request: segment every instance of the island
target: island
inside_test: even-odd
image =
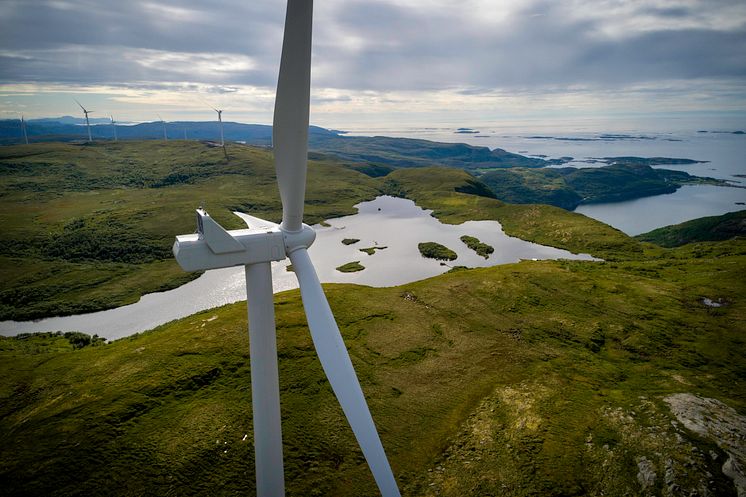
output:
[[[457,254],[452,250],[436,242],[423,242],[418,244],[418,249],[423,257],[438,260],[451,261],[457,259]]]
[[[494,248],[487,244],[481,242],[478,238],[467,235],[460,236],[460,240],[466,244],[469,248],[473,250],[479,255],[487,259],[490,254],[494,252]]]
[[[359,239],[350,238],[346,238],[342,240],[341,243],[345,245],[351,245],[356,243],[360,241]]]
[[[359,249],[359,251],[363,252],[370,256],[374,254],[376,250],[383,250],[389,247],[385,246],[373,246],[375,247],[371,247]]]
[[[336,268],[336,270],[344,273],[357,272],[361,271],[365,269],[365,267],[361,265],[359,261],[354,261],[345,264]]]

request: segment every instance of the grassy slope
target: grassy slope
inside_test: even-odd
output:
[[[660,400],[665,394],[686,391],[720,399],[743,413],[746,409],[743,339],[746,241],[692,244],[672,251],[643,244],[591,219],[548,206],[519,206],[457,192],[473,178],[459,170],[396,170],[379,183],[385,191],[407,195],[448,223],[474,219],[499,219],[508,234],[606,258],[604,263],[556,261],[530,262],[457,272],[396,288],[375,289],[345,285],[327,285],[329,297],[394,468],[406,495],[640,495],[636,472],[639,457],[647,457],[660,477],[650,493],[662,493],[667,466],[682,489],[689,491],[712,473],[711,493],[731,496],[733,487],[718,469],[724,456],[712,443],[671,424],[671,415]],[[246,307],[241,303],[198,314],[105,346],[74,351],[55,338],[0,339],[0,483],[7,495],[141,494],[220,495],[254,492]],[[297,290],[276,296],[288,495],[375,495],[374,485],[313,352]],[[729,303],[717,309],[702,305],[703,296]],[[704,456],[713,450],[720,463]]]
[[[746,236],[746,210],[729,213],[718,216],[705,217],[670,226],[663,227],[644,234],[636,235],[637,239],[666,247],[675,247],[694,242],[726,240],[739,236]]]
[[[714,184],[723,185],[727,183],[716,179],[692,176],[684,172],[653,168],[648,165],[621,162],[607,166],[595,168],[584,168],[538,169],[516,168],[508,170],[492,170],[480,175],[479,179],[487,185],[495,193],[496,197],[507,202],[520,204],[537,203],[553,205],[571,210],[581,204],[619,201],[673,192],[684,184]]]
[[[379,289],[327,284],[327,291],[394,469],[406,495],[505,495],[638,494],[636,459],[645,455],[662,476],[668,459],[682,488],[688,489],[710,470],[718,495],[728,495],[729,482],[709,459],[692,463],[692,445],[703,454],[720,449],[685,430],[674,430],[660,397],[685,390],[720,399],[744,413],[746,406],[742,327],[746,314],[743,300],[746,242],[731,241],[666,251],[662,257],[636,261],[596,263],[557,261],[531,262],[457,272],[396,288]],[[248,355],[245,306],[241,302],[184,319],[105,346],[72,351],[46,337],[48,348],[32,340],[0,339],[0,481],[6,495],[133,495],[156,494],[191,495],[253,493],[253,462]],[[288,495],[375,495],[373,482],[312,350],[297,290],[276,295]],[[726,298],[731,304],[714,310],[699,303],[702,296]]]
[[[505,233],[519,238],[576,252],[585,252],[609,260],[619,258],[634,258],[642,255],[643,246],[620,231],[593,219],[548,205],[525,205],[507,204],[495,199],[457,192],[475,180],[468,173],[454,169],[436,168],[399,169],[386,177],[386,188],[389,192],[410,198],[423,208],[432,209],[441,222],[460,223],[470,220],[500,220]]]
[[[169,253],[175,235],[194,231],[194,208],[201,204],[224,226],[237,229],[244,226],[230,211],[241,210],[272,220],[279,220],[281,211],[270,153],[265,149],[233,145],[228,148],[230,159],[225,161],[222,150],[194,142],[143,141],[78,145],[48,143],[0,148],[0,224],[0,319],[26,319],[54,314],[68,314],[122,305],[136,301],[141,294],[174,287],[194,276],[182,273]],[[306,208],[308,222],[354,213],[353,205],[362,199],[374,197],[378,192],[375,180],[331,162],[310,162]]]

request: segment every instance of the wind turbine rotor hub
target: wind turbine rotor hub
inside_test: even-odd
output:
[[[301,229],[296,231],[291,231],[287,230],[280,224],[280,229],[283,233],[285,245],[285,251],[288,256],[293,252],[299,249],[307,249],[314,243],[316,236],[316,232],[312,227],[304,223],[303,222]]]

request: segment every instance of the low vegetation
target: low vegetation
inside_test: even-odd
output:
[[[460,240],[466,244],[469,248],[473,250],[479,255],[487,259],[494,251],[494,247],[487,244],[481,242],[478,238],[467,235],[460,236]]]
[[[194,232],[194,209],[202,204],[216,220],[231,230],[245,226],[231,211],[239,210],[278,222],[282,209],[277,192],[271,153],[265,149],[230,144],[227,149],[229,159],[225,159],[222,149],[196,142],[122,141],[82,145],[51,143],[0,147],[0,260],[0,319],[20,320],[93,311],[132,303],[145,293],[175,288],[198,275],[184,273],[172,259],[171,248],[175,235]],[[364,199],[373,199],[379,192],[376,180],[331,161],[311,161],[309,166],[306,219],[311,224],[329,218],[355,213],[353,205]]]
[[[456,260],[457,256],[456,252],[441,244],[434,242],[422,242],[418,244],[418,249],[423,257],[439,260],[448,261]]]
[[[345,238],[340,242],[345,245],[350,245],[358,243],[360,241],[359,239],[349,238]]]
[[[357,272],[364,270],[366,268],[358,261],[354,261],[345,264],[336,268],[336,270],[344,273]]]
[[[587,253],[608,260],[638,258],[644,256],[644,245],[616,229],[588,217],[549,205],[526,205],[508,204],[490,197],[461,192],[465,188],[480,184],[468,173],[453,168],[434,168],[398,169],[385,178],[383,188],[386,193],[411,199],[422,208],[434,210],[433,215],[442,222],[458,224],[471,220],[499,220],[506,234],[537,243],[564,249],[577,253]]]
[[[718,401],[742,414],[746,411],[746,357],[742,352],[745,302],[746,240],[732,240],[656,250],[657,256],[612,262],[540,261],[455,271],[436,278],[392,288],[324,285],[404,496],[541,495],[665,495],[670,484],[687,494],[735,496],[734,484],[721,470],[727,454],[715,439],[689,431],[671,412],[666,399],[683,392]],[[254,495],[254,478],[249,359],[245,304],[237,303],[169,323],[154,330],[97,347],[74,349],[63,336],[0,338],[0,473],[4,495]],[[377,494],[373,480],[316,357],[306,326],[298,290],[276,295],[285,466],[288,495],[358,496]],[[717,309],[702,304],[702,296],[729,302]]]
[[[591,168],[545,168],[539,169],[517,168],[493,170],[488,171],[478,177],[481,182],[485,183],[497,198],[510,203],[521,204],[548,204],[571,210],[582,204],[620,201],[673,192],[685,184],[711,184],[727,186],[727,182],[710,178],[703,178],[690,175],[685,172],[654,168],[639,162],[648,160],[656,163],[653,159],[626,160],[610,160],[613,165]]]
[[[700,218],[675,225],[663,227],[635,237],[639,240],[653,243],[665,247],[675,247],[695,242],[726,240],[736,237],[746,237],[746,209],[718,216]]]
[[[700,242],[669,249],[637,240],[589,218],[547,205],[510,205],[490,197],[484,185],[464,171],[440,168],[396,170],[375,179],[335,163],[311,162],[308,210],[312,221],[353,212],[354,202],[385,192],[408,197],[447,223],[496,218],[509,235],[603,258],[605,262],[535,261],[477,269],[459,268],[439,277],[388,289],[334,284],[325,288],[404,496],[657,495],[669,493],[737,495],[732,481],[721,471],[731,449],[719,439],[689,431],[669,408],[670,399],[706,399],[734,418],[746,412],[743,324],[746,320],[746,239]],[[0,477],[4,495],[254,495],[249,354],[245,303],[209,310],[109,344],[78,334],[46,334],[0,339]],[[277,220],[280,208],[266,150],[230,146],[227,163],[220,152],[193,143],[178,161],[202,160],[183,181],[156,187],[174,166],[171,145],[153,142],[131,150],[132,164],[120,162],[128,146],[111,144],[82,147],[49,145],[3,149],[2,234],[7,252],[0,280],[8,313],[27,305],[36,312],[74,311],[134,299],[143,289],[172,282],[183,273],[146,247],[168,247],[174,234],[190,231],[195,197],[226,227],[241,227],[228,211],[241,208]],[[275,295],[287,495],[376,495],[374,482],[319,364],[308,331],[298,290]],[[87,242],[116,221],[118,229],[144,236],[121,238],[137,245],[140,260],[121,260],[124,255]],[[68,176],[63,158],[74,152],[83,156]],[[140,153],[167,156],[150,171]],[[124,186],[139,169],[148,184]],[[51,254],[49,231],[62,239]],[[110,176],[122,168],[118,187]],[[55,180],[64,186],[54,195]]]

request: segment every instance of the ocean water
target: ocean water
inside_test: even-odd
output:
[[[400,128],[371,128],[362,126],[348,130],[350,135],[373,136],[378,135],[417,138],[498,148],[523,155],[550,158],[571,157],[575,160],[565,165],[576,167],[599,167],[605,164],[593,162],[595,158],[626,156],[686,158],[707,162],[688,165],[663,165],[655,167],[684,171],[694,175],[722,179],[736,186],[746,186],[746,167],[746,134],[733,134],[738,128],[699,128],[692,124],[673,123],[669,131],[659,124],[653,131],[627,126],[611,126],[607,123],[588,122],[563,125],[506,125],[491,123],[431,126]],[[606,223],[633,236],[660,227],[706,216],[718,215],[746,208],[746,189],[698,185],[684,187],[673,194],[661,195],[622,202],[581,206],[576,211]],[[458,128],[469,128],[475,133],[457,133]]]

